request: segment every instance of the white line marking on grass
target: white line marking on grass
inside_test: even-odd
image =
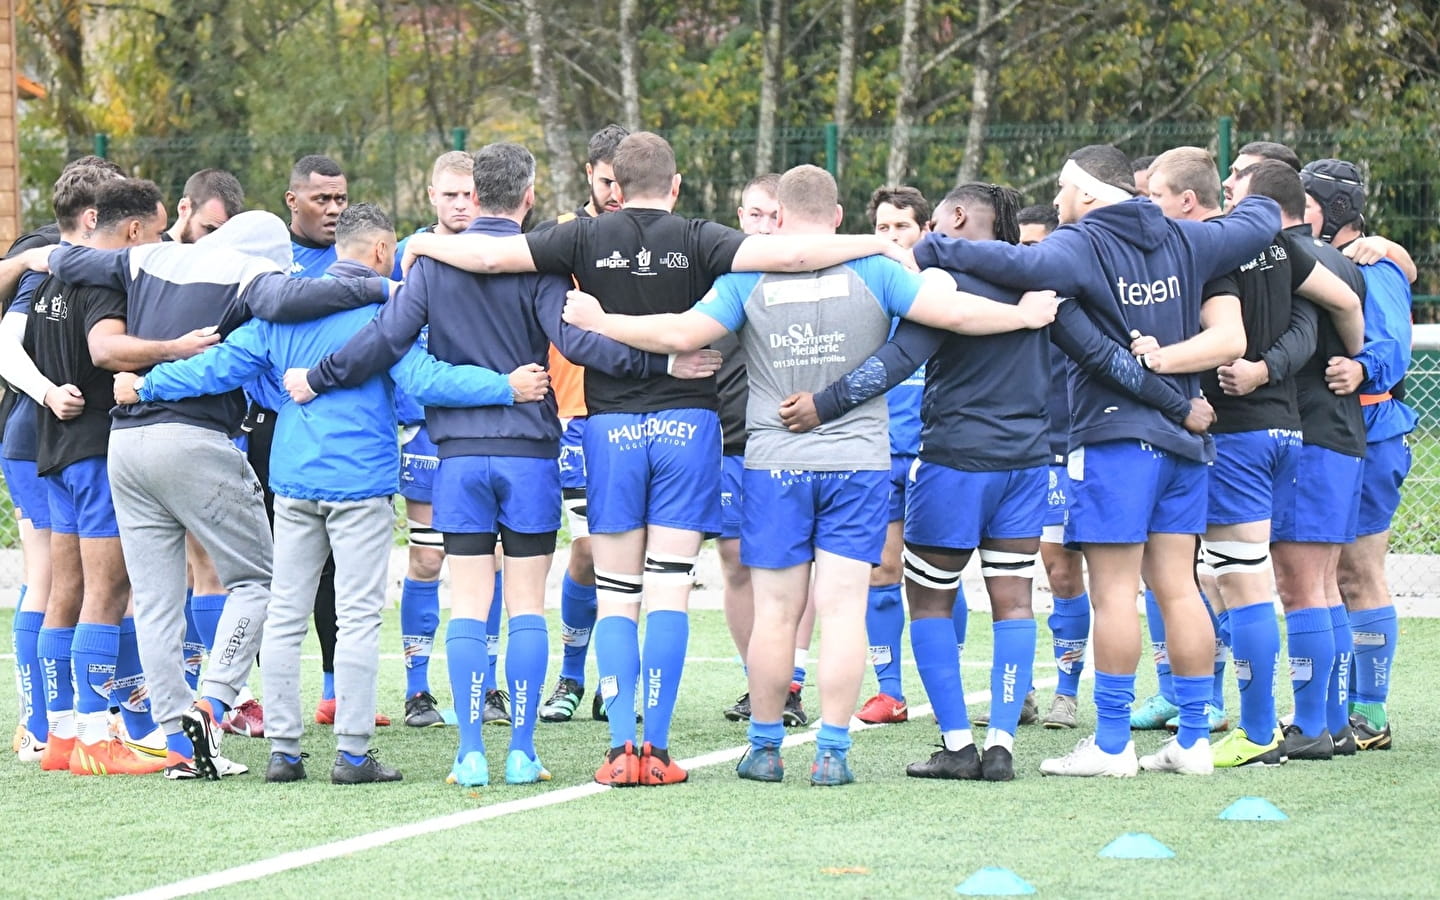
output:
[[[125,896],[120,900],[167,900],[231,886],[425,835],[447,831],[511,814],[539,809],[596,795],[611,790],[609,786],[589,783],[388,828],[355,837],[294,851]],[[746,751],[747,744],[677,761],[689,771],[738,760]],[[787,736],[783,743],[787,748],[816,741],[818,732],[809,731]],[[989,689],[965,694],[966,705],[989,700]],[[929,716],[933,710],[929,704],[910,707],[912,717]],[[851,732],[884,727],[851,720]],[[1036,688],[1051,688],[1058,682],[1056,677],[1035,681]],[[1091,677],[1088,669],[1082,677]]]

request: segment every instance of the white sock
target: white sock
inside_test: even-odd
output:
[[[67,739],[76,737],[76,725],[73,710],[58,711],[47,711],[47,718],[49,737],[54,738]]]
[[[81,714],[77,713],[74,718],[75,737],[82,744],[92,745],[109,741],[109,732],[108,711],[97,712]]]
[[[794,654],[794,667],[803,669],[807,668],[808,658],[808,648],[796,648]]]
[[[942,740],[945,750],[954,752],[974,744],[973,736],[971,730],[967,728],[944,731],[942,733]]]
[[[1002,747],[1013,754],[1013,745],[1014,737],[1009,733],[992,727],[988,729],[985,744],[985,749],[989,749],[996,746]]]

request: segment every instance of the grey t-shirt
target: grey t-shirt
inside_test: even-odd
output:
[[[889,470],[888,412],[882,396],[870,401],[807,434],[793,434],[780,422],[779,404],[795,392],[817,393],[861,363],[887,341],[893,317],[907,313],[922,284],[920,277],[884,257],[871,257],[820,271],[795,274],[732,273],[717,280],[709,294],[695,308],[740,333],[750,385],[746,416],[749,436],[745,454],[745,468],[826,471]]]

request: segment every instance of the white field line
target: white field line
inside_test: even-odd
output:
[[[451,830],[512,814],[539,809],[589,797],[612,789],[608,786],[589,783],[406,824],[287,853],[127,895],[120,900],[167,900],[231,886],[425,835]],[[741,745],[677,761],[686,769],[693,770],[739,760],[748,745]],[[785,737],[784,746],[791,747],[813,742],[819,733],[812,730]],[[991,695],[988,689],[965,694],[966,705],[987,701]],[[932,714],[931,706],[926,704],[910,707],[911,717],[923,717]],[[886,726],[865,724],[852,719],[851,732]],[[1036,688],[1052,688],[1058,679],[1052,677],[1035,681]],[[1091,677],[1089,668],[1081,677]]]

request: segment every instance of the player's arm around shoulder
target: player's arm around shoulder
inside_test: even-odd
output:
[[[658,353],[673,354],[698,350],[717,340],[731,329],[716,318],[701,309],[710,298],[684,313],[635,316],[606,313],[593,296],[577,289],[568,292],[563,318],[566,323],[604,336],[637,349]]]

